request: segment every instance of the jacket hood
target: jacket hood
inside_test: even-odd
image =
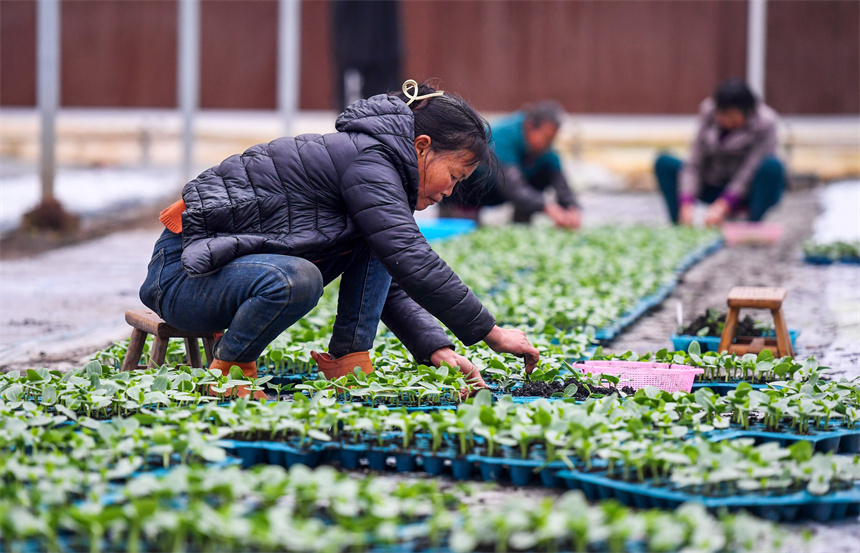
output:
[[[392,150],[406,166],[417,171],[417,157],[414,147],[414,117],[410,108],[399,98],[385,94],[381,94],[360,100],[350,105],[336,120],[336,130],[343,132],[363,133],[371,136]]]

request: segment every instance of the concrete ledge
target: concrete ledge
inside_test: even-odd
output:
[[[181,116],[175,110],[111,109],[63,109],[58,116],[58,159],[61,164],[99,165],[177,165],[182,151],[180,140]],[[558,141],[558,148],[567,161],[603,167],[607,171],[634,185],[647,185],[653,161],[659,151],[668,149],[684,157],[696,126],[695,116],[613,115],[571,115],[564,122]],[[860,174],[860,116],[783,116],[780,132],[781,153],[794,173],[813,174],[825,180]],[[195,165],[207,167],[255,144],[268,141],[284,134],[284,125],[277,111],[207,111],[200,112],[196,121]],[[0,156],[33,162],[38,159],[39,115],[34,108],[0,109]],[[336,113],[328,111],[298,113],[293,134],[333,132]],[[500,114],[486,114],[491,121]]]

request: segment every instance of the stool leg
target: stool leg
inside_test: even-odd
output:
[[[215,358],[214,355],[214,345],[215,341],[214,337],[206,337],[201,340],[203,340],[204,350],[208,365],[211,365]]]
[[[777,342],[778,357],[787,356],[794,357],[793,349],[788,331],[781,308],[772,311],[774,321],[775,331]]]
[[[142,354],[147,334],[146,332],[138,328],[134,328],[132,333],[127,351],[121,367],[121,371],[129,371],[137,369],[139,364],[140,358]]]
[[[168,342],[169,338],[164,338],[157,336],[155,336],[152,348],[150,352],[150,359],[149,366],[153,368],[159,368],[164,364],[165,360]]]
[[[739,313],[739,308],[733,307],[729,307],[726,323],[722,334],[718,352],[721,353],[729,350],[735,337],[736,327]]]
[[[203,367],[197,338],[190,337],[192,338],[185,338],[185,343],[188,361],[191,367],[199,368]]]

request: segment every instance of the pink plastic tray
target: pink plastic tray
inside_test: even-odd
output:
[[[750,222],[727,222],[723,224],[722,231],[724,240],[728,245],[747,244],[773,244],[779,241],[782,235],[783,227],[780,225],[772,223]]]
[[[600,374],[611,374],[620,378],[619,387],[628,386],[638,390],[647,386],[654,386],[664,391],[670,392],[679,391],[691,392],[695,376],[705,371],[700,368],[674,364],[621,361],[600,361],[588,361],[571,365],[585,373]]]

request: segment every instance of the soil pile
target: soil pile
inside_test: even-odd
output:
[[[577,392],[572,396],[574,399],[583,400],[592,395],[602,395],[617,394],[619,390],[614,386],[602,387],[590,387],[590,393],[586,386],[581,384],[574,378],[570,378],[562,382],[558,380],[550,382],[542,381],[528,381],[524,382],[523,386],[512,391],[511,395],[515,397],[543,397],[548,398],[557,393],[562,393],[569,385],[574,384],[578,387]],[[628,395],[634,395],[636,390],[629,386],[623,386],[620,391]]]

